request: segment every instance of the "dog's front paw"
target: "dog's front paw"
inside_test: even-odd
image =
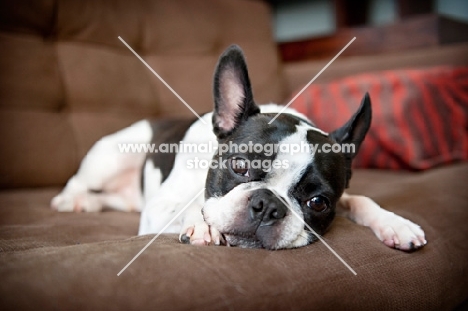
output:
[[[370,226],[378,238],[387,246],[405,251],[410,251],[418,249],[427,244],[424,232],[419,226],[408,220],[391,212],[386,211],[385,215],[374,221]]]
[[[182,231],[179,237],[180,242],[187,244],[198,245],[225,245],[226,243],[224,238],[220,232],[216,228],[208,226],[205,222],[200,222],[200,223],[190,226]]]

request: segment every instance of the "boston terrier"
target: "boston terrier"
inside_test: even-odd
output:
[[[344,215],[358,224],[369,227],[386,246],[407,251],[419,248],[426,244],[424,233],[420,227],[410,221],[383,209],[368,197],[344,193],[351,179],[351,163],[371,124],[371,105],[369,95],[365,95],[357,112],[340,128],[330,133],[322,131],[303,115],[290,108],[274,105],[257,106],[254,100],[243,51],[236,45],[229,47],[221,56],[214,73],[214,112],[205,114],[197,121],[140,121],[127,128],[99,140],[84,158],[77,173],[67,183],[63,191],[52,200],[51,207],[59,211],[77,211],[96,212],[106,208],[122,211],[141,211],[139,235],[161,232],[179,233],[181,242],[197,245],[227,245],[252,248],[281,249],[302,247],[317,240],[317,236],[325,233],[337,213]],[[172,141],[177,146],[212,146],[211,152],[197,148],[188,152],[169,153],[164,151]],[[316,146],[292,153],[290,146]],[[339,145],[354,146],[354,149],[343,150],[326,148]],[[132,145],[148,147],[138,150],[121,148]]]

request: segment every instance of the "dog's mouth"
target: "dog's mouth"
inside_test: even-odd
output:
[[[269,250],[275,250],[287,248],[293,248],[302,246],[310,244],[317,239],[312,235],[314,234],[304,233],[299,234],[294,240],[288,242],[280,237],[275,238],[268,233],[266,227],[259,227],[258,229],[262,231],[265,230],[264,232],[246,233],[236,232],[226,233],[222,233],[224,239],[227,245],[231,246],[235,246],[243,248],[261,248]],[[299,245],[295,245],[298,240],[304,241]]]
[[[269,243],[265,243],[258,234],[258,230],[263,227],[259,221],[257,224],[250,224],[252,225],[244,228],[245,230],[234,230],[220,231],[224,240],[228,246],[234,246],[244,248],[256,248],[275,249],[274,245],[277,242],[270,239]]]
[[[254,236],[241,235],[237,234],[233,234],[229,233],[230,234],[223,234],[223,236],[228,246],[235,246],[243,248],[264,248],[264,247],[261,241],[259,240]]]
[[[311,243],[313,239],[311,239],[310,235],[303,230],[288,230],[289,228],[282,223],[270,224],[265,224],[260,222],[252,224],[237,223],[237,225],[221,226],[221,228],[216,225],[211,223],[205,219],[209,225],[217,229],[222,236],[222,240],[221,244],[225,244],[229,246],[235,246],[243,248],[261,248],[271,250],[300,247]],[[296,231],[296,234],[292,233]]]

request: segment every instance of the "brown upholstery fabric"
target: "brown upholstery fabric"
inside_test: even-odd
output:
[[[0,67],[0,107],[14,109],[30,109],[46,111],[61,109],[63,93],[62,89],[58,87],[60,84],[59,69],[57,65],[54,61],[56,57],[53,44],[45,43],[42,39],[32,36],[14,35],[10,33],[0,32],[0,44],[1,48]]]
[[[279,102],[286,96],[276,46],[272,39],[269,6],[261,1],[231,0],[124,1],[93,1],[54,0],[44,1],[26,0],[21,2],[6,0],[0,2],[0,112],[4,118],[13,120],[17,126],[13,129],[1,127],[2,145],[8,144],[8,152],[0,155],[0,187],[16,187],[62,185],[70,174],[77,169],[83,150],[88,150],[95,139],[117,130],[114,126],[107,127],[100,117],[104,113],[120,119],[119,127],[125,127],[141,118],[175,116],[193,117],[192,113],[130,52],[118,38],[122,37],[188,103],[200,114],[212,110],[212,76],[218,57],[227,46],[236,43],[243,47],[252,73],[252,83],[258,103]],[[46,140],[52,143],[50,132],[57,136],[73,133],[59,145],[68,151],[44,149],[41,153],[51,152],[50,160],[60,162],[56,170],[34,168],[43,160],[35,158],[34,152],[22,153],[22,149],[29,148],[21,139],[35,130],[38,141]],[[47,115],[33,122],[34,129],[27,129],[29,121],[16,112],[40,111]],[[78,129],[77,117],[88,128]],[[50,120],[60,119],[60,126],[56,128]],[[88,136],[84,137],[79,131],[84,131]],[[47,134],[42,128],[51,129]],[[30,148],[38,147],[33,143]]]
[[[468,247],[465,240],[468,233],[466,222],[468,216],[466,186],[468,182],[468,163],[420,173],[395,173],[380,171],[356,171],[352,180],[350,192],[370,195],[383,206],[420,224],[426,232],[429,243],[426,247],[413,253],[406,253],[388,248],[378,241],[370,230],[338,216],[324,239],[357,273],[356,277],[320,242],[295,250],[271,251],[221,247],[198,247],[179,244],[175,235],[162,235],[126,270],[120,276],[116,275],[154,236],[133,237],[137,231],[139,214],[130,213],[106,212],[94,214],[55,213],[48,208],[49,200],[59,189],[41,190],[19,190],[0,193],[0,280],[0,309],[115,310],[142,310],[146,309],[167,310],[306,310],[315,309],[338,310],[451,310],[468,296]]]
[[[6,110],[0,110],[0,184],[10,187],[16,187],[28,185],[42,186],[56,183],[56,179],[65,180],[73,174],[78,160],[74,143],[74,136],[65,115],[31,110]]]
[[[341,78],[365,72],[365,73],[402,68],[425,68],[435,66],[447,65],[460,66],[468,66],[468,43],[461,43],[442,46],[419,49],[414,49],[405,51],[386,54],[346,57],[337,58],[313,83],[326,83],[338,78]],[[313,76],[323,68],[330,60],[319,60],[317,61],[311,61],[288,63],[283,66],[288,88],[292,92],[297,90],[311,80]]]

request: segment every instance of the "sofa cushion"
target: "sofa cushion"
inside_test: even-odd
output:
[[[134,113],[130,114],[94,113],[58,113],[38,111],[6,110],[0,110],[0,131],[1,135],[0,146],[0,188],[12,188],[34,186],[48,186],[62,184],[74,174],[84,156],[94,142],[103,136],[121,129],[145,117],[145,114]]]
[[[59,114],[41,111],[6,110],[0,110],[0,155],[0,188],[11,188],[32,185],[41,186],[53,184],[72,175],[76,167],[77,161],[76,147],[72,130],[67,119]]]
[[[236,0],[195,0],[160,1],[146,0],[87,1],[27,0],[21,2],[6,0],[0,2],[0,114],[5,123],[0,126],[0,144],[5,153],[0,153],[0,187],[29,187],[63,185],[76,170],[83,155],[97,139],[143,118],[175,116],[194,117],[191,111],[155,77],[118,38],[120,36],[159,73],[162,78],[199,114],[213,110],[212,83],[214,68],[222,51],[230,45],[236,43],[243,47],[252,72],[251,79],[258,103],[280,102],[285,96],[279,59],[271,31],[270,9],[267,3],[260,1]]]
[[[0,32],[0,109],[30,110],[43,111],[56,111],[62,107],[64,94],[60,84],[60,74],[58,65],[56,61],[56,53],[54,44],[50,42],[44,42],[43,38],[32,36]]]
[[[0,192],[0,236],[0,249],[2,253],[8,252],[31,251],[48,247],[59,247],[114,240],[123,240],[136,234],[139,221],[139,213],[120,213],[114,212],[92,213],[58,213],[49,208],[49,203],[52,197],[59,193],[59,188],[41,188],[26,190],[12,190]]]
[[[425,231],[428,243],[424,248],[411,254],[388,248],[367,229],[338,216],[324,239],[357,273],[356,277],[320,242],[299,249],[274,251],[221,247],[199,247],[179,244],[175,235],[161,235],[119,277],[117,274],[154,236],[135,237],[138,225],[138,213],[105,212],[93,214],[55,213],[48,208],[48,202],[59,189],[3,191],[0,195],[0,279],[0,309],[84,309],[139,310],[145,309],[172,310],[246,310],[261,309],[300,310],[320,309],[377,310],[451,310],[467,298],[468,276],[467,215],[465,186],[468,182],[468,163],[415,173],[357,170],[351,182],[350,192],[369,195],[384,207],[420,224]]]

